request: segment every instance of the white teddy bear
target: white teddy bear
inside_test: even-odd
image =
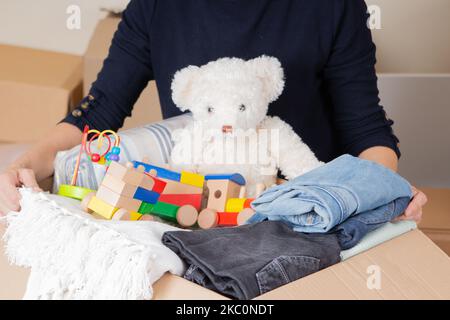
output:
[[[278,168],[288,180],[322,165],[309,148],[293,130],[291,126],[279,118],[267,116],[269,104],[279,98],[284,88],[284,73],[280,61],[273,57],[263,56],[247,61],[237,58],[222,58],[202,66],[188,66],[175,74],[172,84],[172,99],[182,111],[190,110],[194,120],[184,128],[173,133],[174,147],[172,151],[170,164],[173,168],[189,170],[203,174],[234,173],[241,173],[247,181],[247,197],[256,196],[261,185],[268,187],[275,184]]]

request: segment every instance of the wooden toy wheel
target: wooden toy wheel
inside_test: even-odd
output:
[[[239,212],[239,213],[237,217],[237,222],[238,226],[242,225],[255,214],[255,211],[253,209],[249,208],[246,208]]]
[[[83,198],[81,202],[81,206],[82,210],[88,213],[92,213],[92,212],[88,207],[89,203],[93,197],[94,197],[96,193],[94,192],[90,192],[92,193],[89,193]]]
[[[120,209],[113,215],[112,220],[125,220],[130,221],[131,219],[131,215],[129,211],[125,209]]]
[[[155,220],[153,216],[148,214],[144,215],[142,215],[142,217],[138,220],[141,221],[153,221]]]
[[[218,215],[216,211],[212,209],[203,209],[200,213],[198,217],[198,225],[203,229],[208,229],[216,227],[218,224]]]
[[[191,205],[183,205],[178,209],[176,217],[177,221],[181,226],[186,227],[190,227],[192,226],[197,222],[198,218],[198,212],[196,208]]]

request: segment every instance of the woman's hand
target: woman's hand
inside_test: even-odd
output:
[[[20,194],[17,187],[23,186],[32,188],[37,191],[41,191],[36,180],[33,170],[24,168],[10,168],[5,171],[0,173],[0,216],[4,215],[11,211],[18,211],[20,208],[19,202],[20,200]]]
[[[396,218],[394,221],[411,220],[416,221],[414,222],[418,223],[421,221],[423,212],[423,207],[427,202],[428,201],[426,195],[421,191],[414,187],[412,187],[413,195],[413,197],[404,214]]]

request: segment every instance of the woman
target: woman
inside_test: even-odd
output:
[[[125,118],[131,115],[132,107],[149,80],[156,80],[164,118],[178,115],[179,111],[171,100],[170,83],[175,72],[188,65],[201,65],[224,56],[250,59],[263,54],[276,57],[282,62],[286,75],[286,87],[282,96],[270,106],[269,114],[278,116],[289,123],[322,161],[328,161],[344,153],[375,161],[396,171],[400,152],[397,145],[398,141],[392,131],[392,124],[379,104],[375,63],[375,49],[367,23],[367,9],[363,0],[136,0],[132,0],[123,15],[123,19],[114,37],[108,57],[90,92],[77,109],[52,130],[52,134],[41,141],[0,175],[0,213],[18,209],[19,195],[15,187],[22,185],[37,188],[37,182],[53,174],[53,161],[57,152],[77,145],[81,138],[81,131],[85,124],[100,130],[121,128]],[[420,220],[426,196],[416,189],[414,199],[401,219]]]

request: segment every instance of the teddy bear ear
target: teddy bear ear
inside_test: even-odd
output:
[[[284,77],[284,71],[280,62],[277,58],[263,55],[257,58],[247,61],[248,65],[251,67],[258,77],[262,80],[264,84],[265,90],[269,103],[275,101],[280,96],[284,89],[285,82]]]
[[[171,87],[172,93],[172,98],[174,102],[181,111],[185,111],[189,109],[189,104],[192,85],[194,81],[198,74],[200,68],[196,66],[189,66],[176,72],[172,81]]]

